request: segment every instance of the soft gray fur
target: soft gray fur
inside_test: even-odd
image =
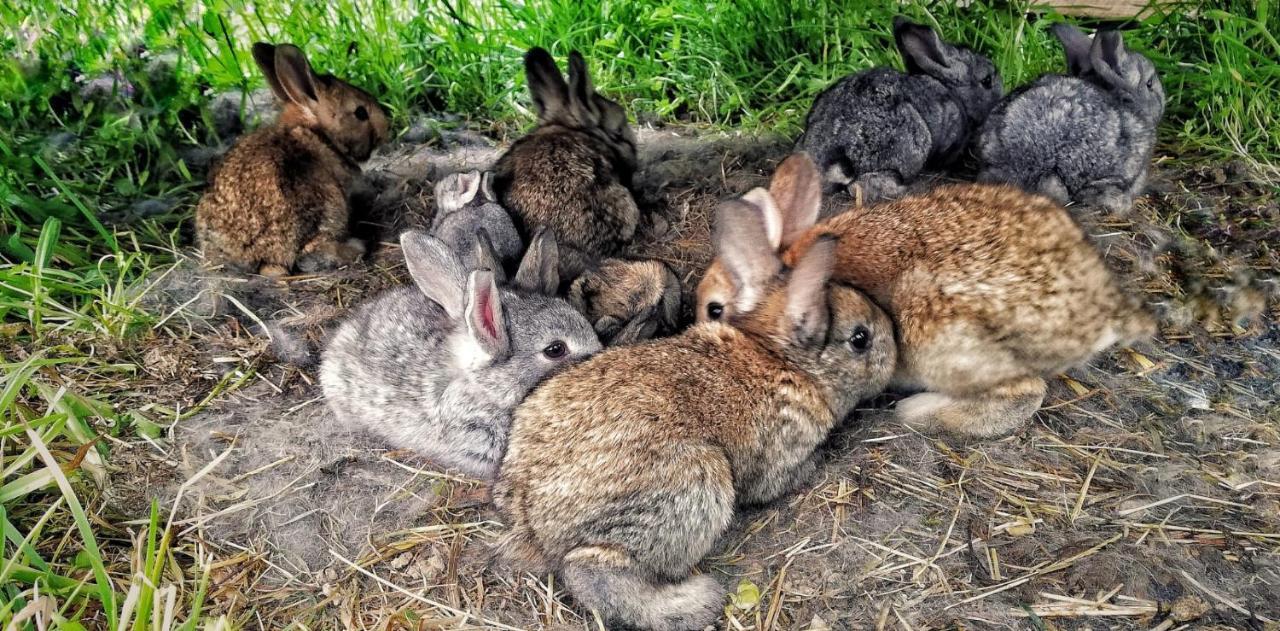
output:
[[[1002,79],[990,59],[966,48],[945,43],[933,30],[910,22],[900,16],[894,19],[894,35],[908,72],[880,67],[845,77],[817,97],[806,121],[806,129],[797,146],[815,159],[827,185],[859,186],[866,201],[877,201],[899,196],[927,165],[950,163],[958,156],[1002,94]]]
[[[489,269],[494,272],[500,283],[505,277],[505,267],[516,263],[523,249],[523,243],[509,214],[498,202],[491,185],[492,174],[473,171],[448,175],[436,183],[435,190],[437,212],[431,226],[431,234],[448,244],[461,257],[466,270]],[[478,238],[482,232],[487,236],[489,249],[485,251],[485,244]]]
[[[492,478],[505,449],[512,410],[537,383],[562,367],[593,354],[602,347],[587,320],[564,301],[550,296],[558,284],[556,243],[548,231],[536,235],[511,287],[498,289],[489,270],[466,271],[458,257],[443,241],[417,231],[406,231],[400,241],[415,286],[394,289],[361,308],[337,330],[324,354],[320,375],[325,397],[340,422],[363,426],[401,448],[411,448],[441,465],[478,478]],[[563,356],[556,357],[555,344],[565,345]]]
[[[1052,30],[1063,44],[1070,76],[1047,75],[1008,96],[993,112],[980,133],[978,149],[982,165],[979,181],[1011,183],[1048,196],[1061,203],[1076,201],[1114,213],[1125,213],[1143,190],[1156,137],[1156,128],[1164,111],[1164,91],[1152,62],[1141,54],[1125,50],[1119,32],[1099,32],[1092,42],[1083,32],[1067,24],[1055,24]]]

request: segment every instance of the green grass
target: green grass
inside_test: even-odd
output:
[[[178,550],[160,510],[133,532],[100,520],[102,501],[96,487],[111,456],[109,436],[155,435],[160,426],[125,403],[128,379],[142,365],[137,350],[155,335],[158,317],[140,306],[150,283],[183,245],[179,229],[202,185],[183,161],[181,147],[220,142],[211,130],[210,93],[262,85],[247,51],[254,40],[291,41],[302,45],[317,67],[345,77],[380,96],[400,130],[422,112],[463,112],[464,123],[511,136],[530,124],[520,57],[530,45],[547,46],[561,60],[571,48],[586,52],[598,86],[642,119],[796,133],[813,96],[839,77],[874,65],[899,63],[889,35],[890,19],[898,9],[993,57],[1010,87],[1062,66],[1061,51],[1046,30],[1049,20],[1028,19],[1018,2],[956,7],[945,2],[902,7],[892,1],[666,0],[653,2],[382,0],[327,3],[215,0],[200,13],[175,0],[31,0],[0,5],[0,348],[3,352],[0,392],[0,539],[0,627],[36,628],[24,612],[45,605],[66,627],[133,628],[200,625],[207,575],[202,558]],[[1150,55],[1159,67],[1170,99],[1161,137],[1165,150],[1185,158],[1244,159],[1275,178],[1280,149],[1280,45],[1272,34],[1280,29],[1271,1],[1182,4],[1129,26],[1127,44]],[[122,226],[109,221],[139,199],[173,199],[173,211]],[[80,98],[81,80],[118,72],[130,93],[98,100]]]

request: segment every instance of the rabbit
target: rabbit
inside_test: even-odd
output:
[[[443,241],[462,256],[464,267],[469,270],[487,268],[494,272],[498,282],[504,282],[505,267],[516,263],[524,248],[519,234],[509,214],[498,202],[491,185],[492,173],[472,172],[450,174],[437,182],[434,188],[437,211],[430,228],[430,233]],[[476,239],[483,231],[484,239]]]
[[[1010,183],[1050,197],[1059,203],[1080,202],[1118,215],[1127,212],[1144,189],[1148,168],[1164,106],[1164,91],[1153,63],[1141,54],[1126,50],[1119,32],[1101,31],[1092,40],[1077,28],[1061,22],[1050,27],[1064,47],[1070,76],[1047,75],[1006,97],[983,125],[977,145],[981,166],[978,181]]]
[[[848,186],[853,194],[871,203],[899,196],[927,165],[947,165],[962,153],[971,136],[1002,96],[1003,82],[994,64],[986,57],[967,48],[946,43],[933,30],[898,16],[893,21],[894,38],[906,64],[906,74],[890,68],[875,68],[846,77],[818,95],[809,113],[796,149],[809,153],[818,163],[828,186]]]
[[[566,279],[577,278],[593,260],[615,254],[633,240],[641,216],[631,189],[637,165],[636,140],[623,107],[595,92],[581,53],[570,52],[567,84],[549,53],[541,48],[532,48],[524,57],[527,81],[538,116],[538,125],[532,132],[516,141],[494,166],[493,186],[503,206],[510,211],[524,235],[543,227],[553,228],[561,243],[561,276]]]
[[[676,329],[681,303],[681,285],[669,266],[657,260],[633,260],[612,258],[605,260],[573,281],[567,293],[567,301],[584,314],[606,346],[629,344],[672,332]]]
[[[970,437],[992,437],[1015,431],[1039,409],[1047,388],[1044,377],[1082,364],[1111,345],[1136,343],[1154,334],[1155,322],[1137,298],[1126,293],[1065,208],[1047,198],[1001,184],[951,184],[875,206],[854,207],[815,226],[822,179],[814,161],[800,152],[787,158],[777,169],[768,191],[756,190],[745,197],[778,228],[768,231],[770,244],[785,251],[784,260],[792,264],[815,242],[832,235],[838,239],[834,279],[860,288],[888,312],[896,324],[899,360],[891,389],[916,393],[900,401],[892,413],[900,423],[926,431],[944,431]],[[760,298],[717,260],[698,286],[698,320],[721,320],[754,305]]]
[[[551,297],[558,285],[556,245],[551,232],[539,232],[522,261],[511,287],[498,288],[490,270],[465,271],[459,258],[443,241],[419,231],[405,231],[399,239],[415,286],[395,288],[361,308],[337,329],[323,355],[320,378],[327,403],[340,422],[362,425],[398,448],[411,448],[442,466],[482,480],[492,478],[504,450],[512,411],[531,389],[545,377],[600,350],[598,338],[584,317],[561,299]]]
[[[718,209],[716,245],[726,265],[759,299],[756,307],[722,321],[701,323],[676,336],[608,350],[545,381],[517,408],[509,445],[492,497],[511,529],[498,548],[516,566],[556,572],[576,601],[597,611],[607,625],[660,630],[701,629],[722,613],[724,591],[712,576],[689,574],[725,532],[737,508],[770,502],[806,482],[817,467],[812,454],[836,423],[851,412],[857,402],[881,392],[892,375],[896,355],[890,319],[858,290],[828,282],[835,253],[835,240],[817,241],[783,278],[781,261],[765,240],[758,213],[747,204],[731,200]]]
[[[289,273],[295,266],[309,273],[353,262],[364,254],[364,243],[349,237],[348,189],[373,150],[388,138],[388,119],[382,107],[369,94],[329,74],[315,74],[301,49],[289,44],[274,45],[259,42],[253,45],[253,56],[283,108],[277,122],[241,138],[224,157],[196,209],[196,235],[207,263],[275,277]]]

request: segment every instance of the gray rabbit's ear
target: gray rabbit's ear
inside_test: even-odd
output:
[[[485,270],[472,271],[467,281],[465,315],[467,329],[470,336],[490,358],[505,355],[509,347],[509,342],[501,297],[492,272]]]
[[[964,78],[964,63],[957,57],[955,48],[942,41],[935,31],[925,26],[913,23],[900,15],[894,18],[893,28],[895,40],[904,60],[908,73],[925,75],[952,80],[960,80]]]
[[[443,308],[451,319],[461,319],[464,309],[464,286],[466,282],[464,268],[455,253],[442,241],[421,231],[409,230],[401,234],[400,241],[410,275],[423,294]]]
[[[498,202],[493,186],[494,173],[491,171],[486,171],[481,174],[480,187],[480,192],[486,202]]]
[[[805,251],[788,278],[786,293],[786,323],[781,323],[782,331],[795,342],[807,346],[825,340],[830,321],[830,311],[827,299],[827,284],[830,279],[835,259],[836,238],[826,236],[818,239]]]
[[[559,271],[559,250],[553,231],[544,228],[539,230],[533,239],[518,268],[513,283],[515,287],[524,291],[551,296],[556,294],[560,284]]]
[[[1127,57],[1121,34],[1117,31],[1103,31],[1095,34],[1089,57],[1091,67],[1094,73],[1105,82],[1111,86],[1123,89],[1128,89],[1133,86],[1125,79],[1124,74],[1123,62]]]
[[[492,272],[496,282],[500,284],[506,281],[505,273],[488,233],[484,228],[480,228],[477,232],[474,250],[475,269],[488,270]]]
[[[524,59],[527,83],[536,109],[540,118],[550,117],[566,109],[569,100],[568,86],[550,54],[544,49],[536,46],[527,52]]]
[[[310,111],[319,101],[314,74],[308,61],[301,49],[290,44],[283,44],[276,47],[274,68],[276,78],[288,100]]]
[[[767,240],[771,247],[777,251],[781,248],[784,225],[783,215],[770,191],[763,188],[758,187],[749,191],[741,197],[740,201],[755,207],[761,218]]]
[[[438,181],[434,189],[437,208],[444,211],[449,212],[459,209],[472,201],[479,192],[481,184],[481,173],[473,171],[474,172],[457,173],[451,174]]]
[[[788,245],[817,222],[822,202],[822,182],[818,167],[809,155],[803,152],[797,152],[786,158],[776,169],[770,184],[769,191],[781,214],[782,223],[780,246]]]
[[[1090,52],[1092,45],[1092,40],[1082,31],[1071,24],[1063,23],[1055,23],[1049,29],[1060,42],[1064,50],[1068,73],[1073,76],[1080,76],[1090,70]]]
[[[572,51],[569,56],[568,82],[570,102],[580,111],[593,119],[599,117],[594,101],[595,91],[583,56],[577,51]]]
[[[762,297],[765,288],[782,269],[782,264],[768,238],[763,217],[756,206],[741,200],[732,200],[721,203],[717,210],[714,237],[716,252],[738,290],[734,302],[734,312],[741,313],[752,311]]]

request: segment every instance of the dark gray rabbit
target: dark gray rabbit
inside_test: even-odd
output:
[[[893,20],[894,37],[905,62],[906,74],[890,68],[876,68],[845,77],[817,97],[806,119],[806,130],[796,145],[815,159],[827,185],[859,187],[866,201],[876,201],[899,196],[927,165],[948,163],[956,158],[1002,94],[1002,80],[991,60],[969,49],[944,42],[931,28],[912,23],[900,16]]]
[[[995,109],[981,131],[977,147],[982,165],[979,181],[1012,183],[1060,202],[1078,201],[1114,213],[1126,213],[1145,186],[1149,163],[1156,139],[1156,128],[1164,111],[1164,91],[1153,63],[1141,54],[1125,50],[1120,33],[1113,31],[1099,32],[1093,40],[1078,29],[1066,24],[1055,24],[1051,29],[1063,45],[1070,76],[1047,75],[1014,92]]]
[[[518,260],[523,250],[523,243],[511,217],[498,202],[492,188],[492,173],[472,171],[447,175],[436,183],[434,190],[437,211],[430,229],[431,234],[443,241],[459,254],[467,270],[488,269],[494,272],[498,282],[505,281],[505,268]]]
[[[357,310],[334,334],[323,356],[320,379],[327,402],[341,423],[360,424],[398,448],[411,448],[438,464],[478,478],[492,478],[505,449],[512,411],[531,389],[550,374],[601,349],[598,338],[584,317],[563,300],[551,296],[559,284],[555,238],[546,230],[536,235],[509,289],[497,287],[492,271],[478,270],[467,273],[457,254],[441,240],[415,230],[401,234],[401,245],[415,286],[397,287]]]

